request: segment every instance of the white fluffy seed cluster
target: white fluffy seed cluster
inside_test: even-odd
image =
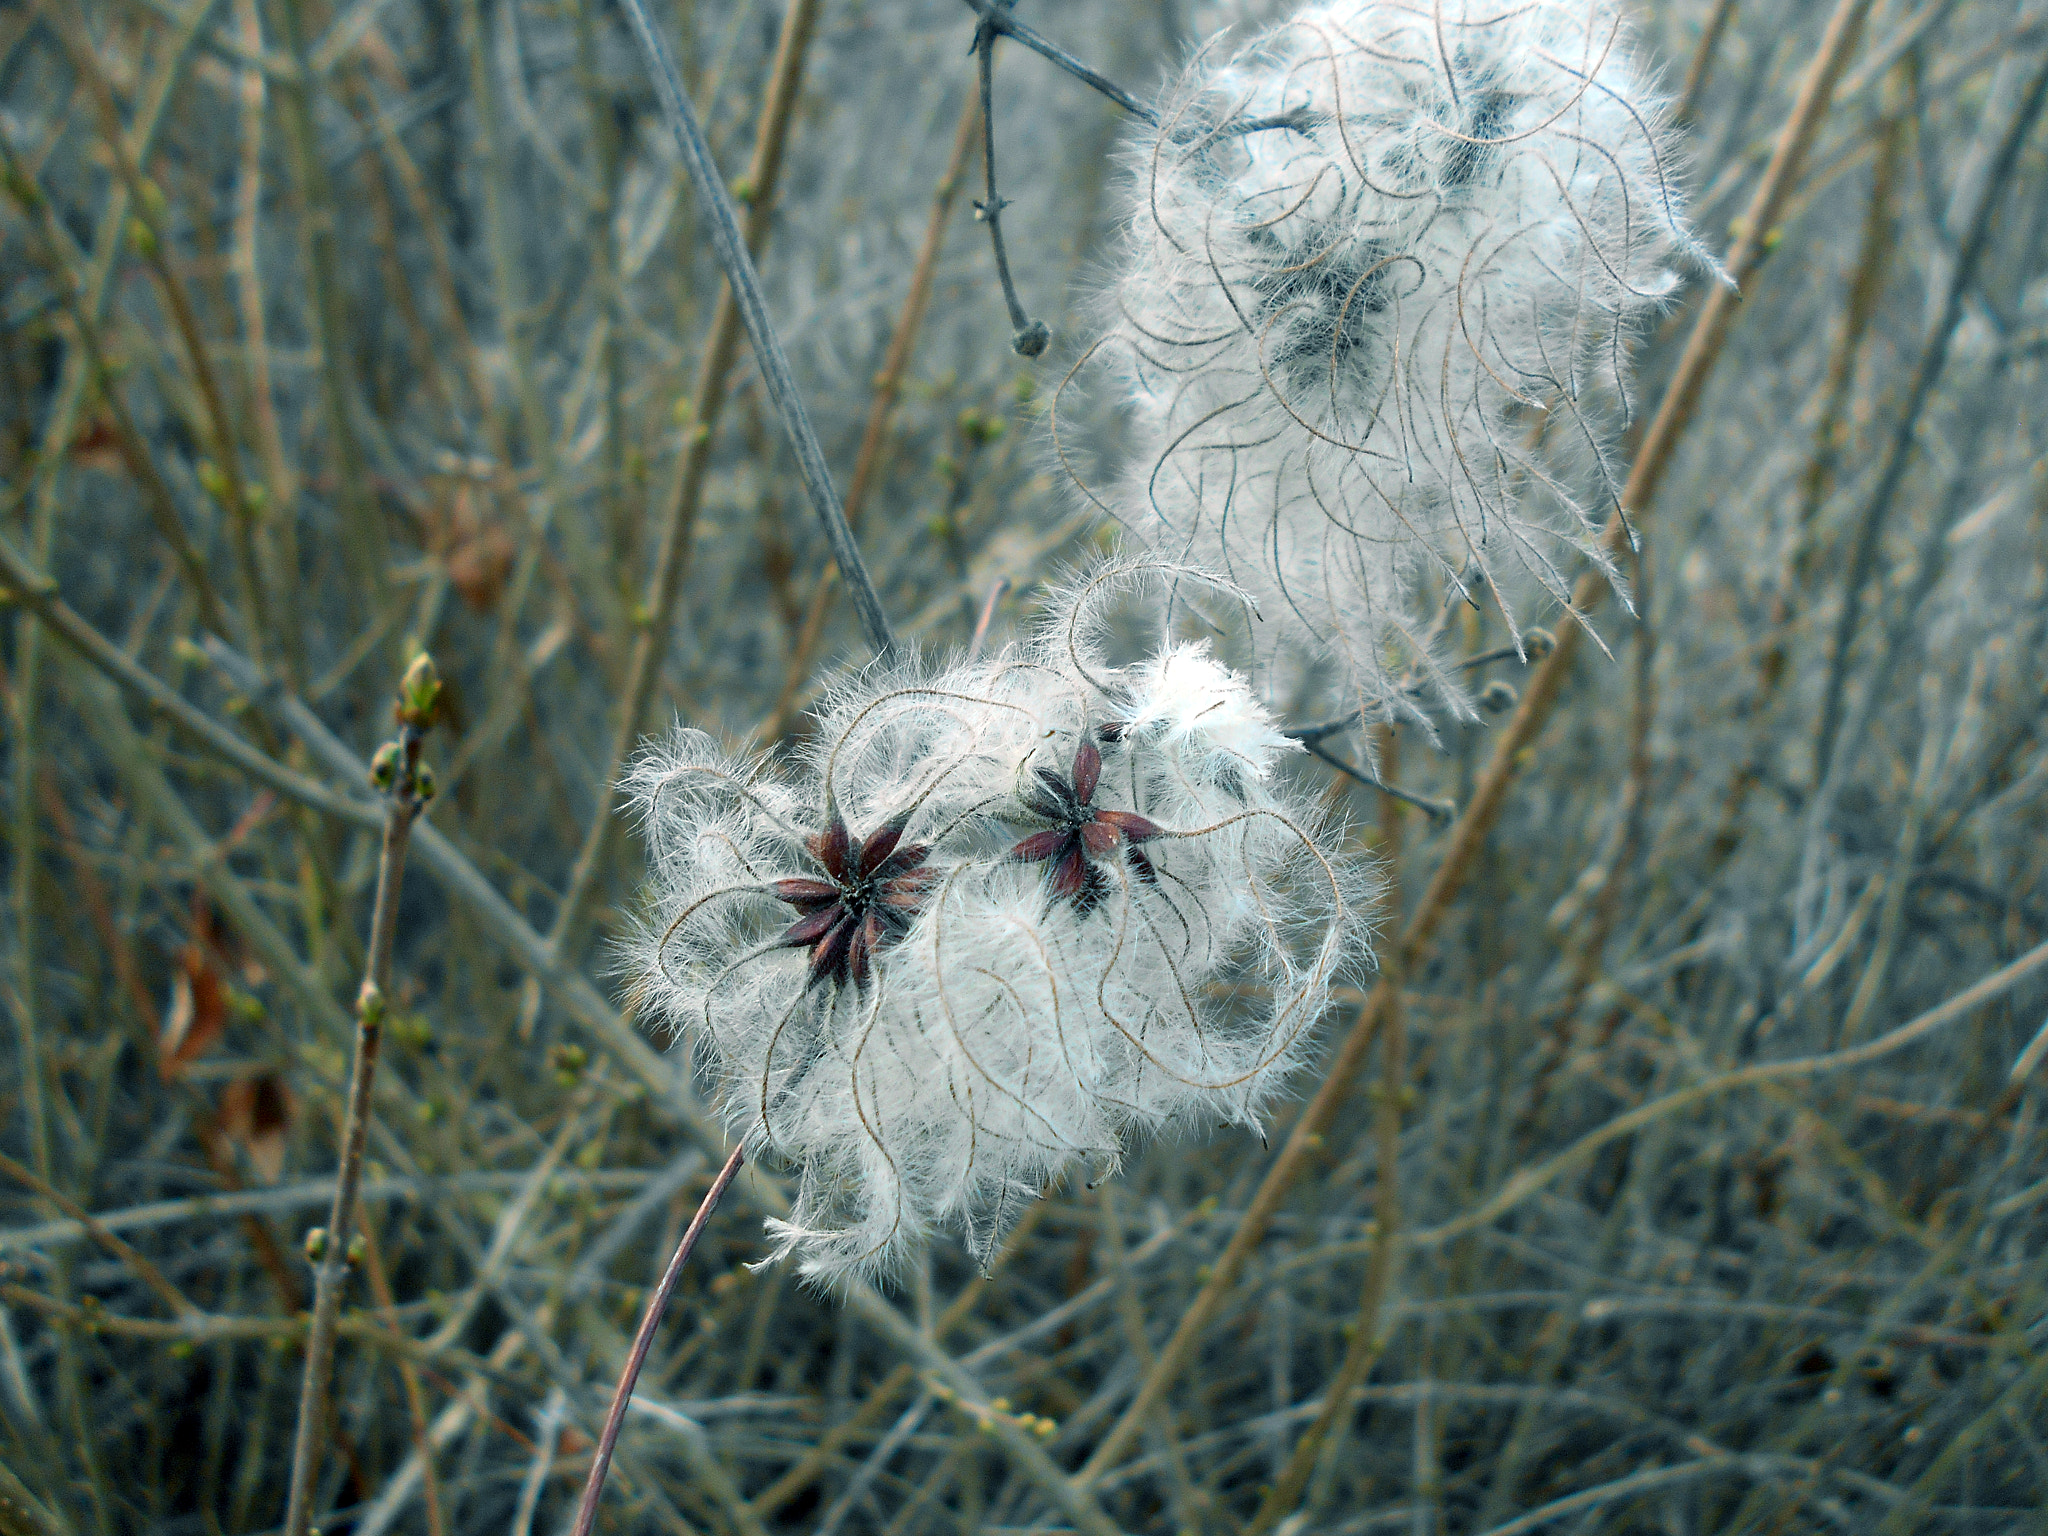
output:
[[[1362,960],[1371,880],[1275,765],[1292,748],[1240,678],[1196,645],[1173,645],[1139,666],[1108,666],[1090,632],[1093,603],[1128,573],[1109,572],[1064,599],[1038,637],[979,661],[858,677],[828,702],[804,758],[787,772],[683,730],[640,762],[630,783],[651,847],[655,898],[629,956],[643,1012],[692,1038],[732,1133],[797,1169],[800,1192],[774,1247],[819,1280],[890,1270],[929,1231],[952,1226],[983,1257],[1045,1185],[1082,1165],[1104,1176],[1136,1130],[1257,1123],[1261,1108],[1307,1050],[1330,987]]]
[[[1342,703],[1377,714],[1401,710],[1419,680],[1454,702],[1459,695],[1432,663],[1430,627],[1416,613],[1417,584],[1433,569],[1451,594],[1493,586],[1506,558],[1562,600],[1574,551],[1598,557],[1594,535],[1617,502],[1605,446],[1625,405],[1629,328],[1673,294],[1679,255],[1710,266],[1682,223],[1662,100],[1630,51],[1623,23],[1606,0],[1344,0],[1303,9],[1226,60],[1201,54],[1129,155],[1124,234],[1106,299],[1106,348],[1136,405],[1139,450],[1115,510],[1159,556],[1215,569],[1253,594],[1261,658],[1334,662]]]

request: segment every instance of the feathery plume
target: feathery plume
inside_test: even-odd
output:
[[[1418,581],[1433,568],[1452,597],[1490,586],[1514,624],[1493,572],[1506,553],[1561,601],[1573,548],[1599,559],[1593,536],[1617,497],[1605,442],[1625,404],[1629,325],[1670,298],[1679,255],[1711,266],[1682,223],[1662,100],[1630,54],[1623,25],[1607,0],[1343,0],[1302,10],[1222,63],[1204,50],[1129,155],[1126,226],[1108,295],[1106,349],[1137,404],[1139,450],[1121,501],[1155,553],[1216,569],[1249,591],[1260,612],[1260,657],[1335,658],[1351,707],[1385,715],[1419,675],[1445,698],[1463,701],[1429,656],[1433,637],[1414,609]]]
[[[1308,1050],[1330,986],[1361,960],[1371,881],[1278,767],[1291,749],[1241,678],[1190,644],[1127,668],[1105,663],[1091,625],[1095,607],[1132,572],[1112,567],[1062,595],[1042,632],[987,659],[875,671],[846,680],[820,710],[819,728],[790,769],[724,752],[699,732],[682,731],[641,760],[628,783],[650,840],[655,893],[630,961],[645,1012],[692,1038],[733,1133],[799,1170],[799,1193],[788,1222],[772,1223],[776,1256],[795,1255],[812,1278],[887,1271],[931,1230],[953,1226],[981,1257],[1048,1182],[1084,1164],[1106,1175],[1130,1134],[1149,1129],[1257,1123],[1262,1107]]]

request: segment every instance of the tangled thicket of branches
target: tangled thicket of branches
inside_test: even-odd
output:
[[[427,647],[444,683],[424,752],[438,781],[398,904],[358,1212],[348,1263],[313,1506],[328,1532],[562,1529],[644,1296],[735,1134],[762,1151],[704,1233],[626,1423],[602,1527],[697,1532],[2024,1531],[2048,1497],[2048,1186],[2043,1151],[2048,455],[2039,406],[2048,311],[2048,8],[2037,1],[1427,0],[1260,9],[939,0],[667,0],[659,6],[884,607],[915,656],[871,669],[620,7],[586,0],[49,0],[0,12],[0,701],[7,710],[0,1254],[0,1530],[270,1531],[284,1508],[313,1281],[301,1240],[331,1201],[383,815],[364,777],[399,675]],[[1129,90],[1136,112],[991,32],[995,207],[1019,299],[1055,333],[1044,358],[1020,362],[984,228],[976,14],[1039,33]],[[1121,542],[1167,566],[1098,611],[1067,582]]]

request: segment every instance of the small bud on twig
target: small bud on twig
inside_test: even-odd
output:
[[[442,686],[430,654],[423,651],[412,662],[402,679],[395,713],[399,724],[423,731],[430,727],[438,707]]]
[[[1487,683],[1480,692],[1477,701],[1481,709],[1489,713],[1500,714],[1512,709],[1518,701],[1519,695],[1513,685],[1503,680],[1496,679]]]

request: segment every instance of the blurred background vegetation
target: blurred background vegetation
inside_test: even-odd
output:
[[[1446,824],[1330,777],[1391,873],[1380,1001],[1345,1003],[1316,1124],[1150,1148],[1103,1188],[1049,1191],[985,1276],[949,1241],[889,1297],[825,1300],[754,1260],[778,1170],[747,1171],[693,1259],[626,1428],[604,1528],[709,1533],[1136,1531],[1723,1533],[2038,1530],[2048,1498],[2048,1179],[2038,1064],[2048,926],[2048,489],[2041,404],[2048,342],[2047,7],[2036,0],[1645,0],[1634,18],[1681,105],[1698,229],[1729,246],[1833,15],[1863,18],[1817,133],[1642,527],[1635,614],[1608,603],[1529,745],[1496,759],[1505,714],[1381,740],[1388,776],[1462,808],[1499,776],[1498,816]],[[643,1296],[724,1152],[678,1069],[615,1005],[607,943],[635,902],[640,853],[610,800],[622,746],[676,718],[772,746],[835,667],[864,658],[620,12],[599,0],[15,0],[0,8],[0,440],[6,893],[0,905],[0,1531],[248,1533],[280,1521],[311,1280],[301,1241],[328,1203],[378,836],[363,772],[408,659],[431,648],[449,688],[429,749],[441,786],[409,878],[321,1491],[323,1530],[526,1533],[564,1528]],[[656,7],[747,222],[767,291],[885,604],[920,645],[962,644],[998,584],[997,635],[1029,621],[1040,581],[1107,540],[1045,445],[1047,404],[1086,345],[1091,262],[1112,225],[1119,108],[1011,42],[997,56],[995,126],[1019,289],[1057,339],[1035,365],[1015,356],[983,231],[970,10],[949,0],[668,0]],[[1203,3],[1034,0],[1024,19],[1142,96],[1233,12]],[[1695,288],[1639,347],[1642,423],[1662,400],[1705,294]],[[1062,441],[1114,462],[1115,401],[1061,401]],[[1476,674],[1506,709],[1528,674],[1512,654]],[[1464,653],[1502,645],[1498,614],[1467,611]]]

